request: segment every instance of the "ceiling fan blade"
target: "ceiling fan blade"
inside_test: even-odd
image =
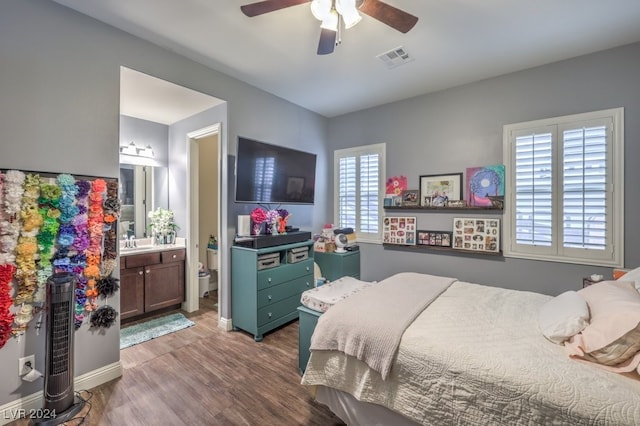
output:
[[[414,27],[419,18],[378,0],[364,0],[362,5],[359,8],[360,11],[376,19],[401,32],[406,33]]]
[[[319,55],[331,54],[334,50],[336,41],[336,36],[337,32],[332,30],[321,28],[320,38],[317,53]]]
[[[241,6],[241,9],[244,14],[249,17],[254,17],[263,14],[275,11],[289,7],[294,6],[305,3],[308,3],[312,0],[265,0]]]

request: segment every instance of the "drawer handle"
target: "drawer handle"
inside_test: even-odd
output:
[[[175,254],[173,255],[172,256],[173,259],[177,258],[177,255]]]
[[[268,318],[271,318],[272,317],[272,313],[270,311],[268,314]]]
[[[272,282],[272,278],[270,276],[267,280],[269,283]]]
[[[143,271],[139,271],[139,275],[143,275]]]
[[[147,274],[151,273],[150,272],[150,269],[146,269],[145,272]]]
[[[310,269],[309,267],[306,267],[306,270],[307,272],[311,270]]]
[[[267,296],[267,297],[270,302],[272,300],[272,296],[270,295]]]
[[[309,287],[310,287],[310,283],[308,282],[306,282],[306,286]]]

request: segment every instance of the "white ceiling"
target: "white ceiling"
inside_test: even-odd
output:
[[[127,68],[122,66],[120,76],[120,114],[163,124],[169,125],[220,104],[222,100],[198,92]]]
[[[331,55],[316,56],[320,28],[306,3],[252,18],[246,17],[239,8],[253,0],[53,0],[59,3],[176,52],[325,116],[330,117],[503,74],[634,42],[640,41],[640,0],[389,0],[385,2],[419,17],[417,25],[408,33],[403,34],[366,15],[356,27],[342,32],[342,42]],[[415,60],[390,70],[375,56],[402,45]]]

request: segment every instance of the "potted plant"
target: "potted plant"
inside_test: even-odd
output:
[[[179,228],[174,219],[174,213],[170,210],[159,207],[156,210],[150,211],[148,215],[149,219],[149,226],[156,243],[161,244],[171,244],[175,243],[176,233]]]

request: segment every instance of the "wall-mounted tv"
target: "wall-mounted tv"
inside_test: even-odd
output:
[[[235,197],[237,203],[254,203],[303,204],[314,204],[316,154],[310,153],[240,137],[237,146],[236,169],[236,186]]]

